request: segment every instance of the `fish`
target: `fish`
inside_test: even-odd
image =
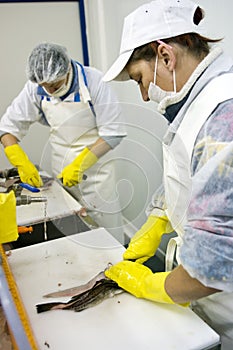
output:
[[[102,301],[115,295],[123,292],[123,289],[120,288],[117,283],[105,277],[105,278],[99,280],[95,282],[94,286],[85,291],[73,296],[68,302],[54,302],[38,304],[36,305],[37,313],[45,312],[51,310],[56,310],[60,309],[65,310],[74,310],[75,312],[79,312],[98,304],[102,302]]]
[[[102,301],[115,295],[124,292],[124,290],[118,286],[118,284],[105,276],[104,271],[109,268],[113,264],[109,263],[106,269],[100,272],[92,278],[85,284],[63,290],[50,293],[43,296],[43,297],[48,298],[71,297],[70,301],[64,302],[53,302],[38,304],[36,305],[37,313],[45,312],[45,311],[61,309],[69,310],[73,310],[79,312],[83,310],[98,304],[102,302]]]

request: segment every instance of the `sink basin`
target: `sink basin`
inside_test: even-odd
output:
[[[56,218],[52,220],[46,222],[47,232],[47,240],[52,240],[77,233],[88,231],[94,228],[93,223],[89,224],[88,221],[88,217],[81,218],[77,215],[73,214],[72,215],[66,216],[60,218]],[[31,225],[29,225],[33,227],[33,232],[29,233],[20,234],[18,239],[14,242],[10,242],[13,249],[27,246],[43,242],[45,241],[44,226],[44,222]]]

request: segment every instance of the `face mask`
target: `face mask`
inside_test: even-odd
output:
[[[49,93],[43,86],[43,88],[49,96],[57,97],[58,98],[63,96],[69,91],[72,81],[73,76],[72,69],[70,69],[68,73],[68,78],[66,79],[67,81],[62,84],[55,92],[51,93]]]
[[[64,83],[60,86],[61,87],[57,89],[57,90],[52,94],[57,96],[59,97],[65,94],[67,87],[66,83]]]
[[[150,99],[151,100],[155,102],[160,103],[164,98],[169,97],[170,97],[176,94],[176,81],[175,70],[173,70],[173,85],[174,91],[166,91],[162,89],[157,85],[156,84],[157,67],[158,63],[158,56],[156,56],[155,67],[154,78],[154,82],[152,83],[151,81],[150,83],[148,91],[148,95]]]
[[[48,92],[45,88],[44,86],[43,88],[49,96],[58,97],[60,97],[64,95],[68,92],[68,89],[66,83],[63,83],[55,92],[51,93]]]

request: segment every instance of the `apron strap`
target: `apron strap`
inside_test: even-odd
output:
[[[87,81],[86,76],[84,69],[84,68],[80,63],[76,61],[77,66],[78,68],[79,82],[81,94],[85,103],[88,102],[94,116],[96,116],[95,111],[93,105],[91,101],[91,98],[89,93]]]
[[[165,264],[165,271],[171,271],[173,268],[174,263],[175,259],[175,255],[177,250],[177,248],[181,243],[181,238],[178,236],[170,239],[167,245],[166,251]]]

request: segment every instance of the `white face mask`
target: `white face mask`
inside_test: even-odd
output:
[[[155,67],[154,78],[154,82],[150,82],[149,88],[148,91],[148,95],[150,99],[151,100],[155,102],[160,103],[164,98],[169,97],[170,97],[176,94],[176,81],[175,70],[173,70],[173,85],[174,91],[166,91],[162,89],[157,85],[156,84],[157,67],[158,63],[158,56],[156,56]]]
[[[72,69],[70,68],[68,73],[68,77],[64,83],[55,91],[53,93],[49,93],[46,89],[44,86],[43,88],[49,96],[52,96],[58,98],[64,96],[69,90],[71,86],[73,76]]]
[[[63,83],[55,92],[51,93],[48,92],[45,88],[44,86],[43,88],[49,96],[58,97],[60,97],[66,94],[68,90],[67,88],[67,84],[65,83]]]

